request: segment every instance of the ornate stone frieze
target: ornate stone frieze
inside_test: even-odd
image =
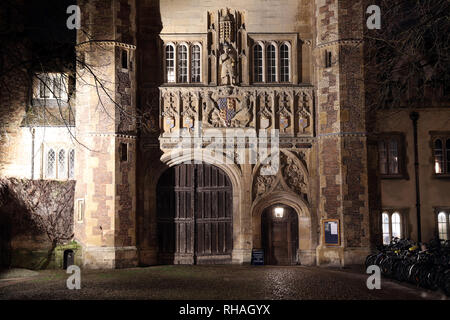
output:
[[[280,129],[280,136],[295,137],[311,137],[313,120],[311,112],[313,104],[312,87],[250,87],[228,86],[211,87],[207,86],[186,87],[162,86],[160,90],[161,127],[164,133],[170,133],[178,129],[186,128],[193,129],[196,121],[200,122],[203,128],[252,128],[257,130],[264,129]]]

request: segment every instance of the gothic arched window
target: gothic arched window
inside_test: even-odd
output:
[[[392,238],[401,238],[403,235],[402,219],[401,214],[397,211],[391,212],[394,210],[389,210],[383,212],[381,216],[382,238],[383,244],[388,245]]]
[[[392,222],[392,237],[401,238],[401,223],[400,214],[396,212],[394,213],[393,213],[391,218]]]
[[[174,46],[172,45],[167,45],[165,55],[166,53],[166,72],[167,82],[175,82],[175,53]]]
[[[290,59],[289,46],[285,43],[281,45],[280,50],[280,81],[283,82],[289,82],[290,80]]]
[[[201,64],[200,66],[201,60],[201,53],[200,46],[195,44],[192,48],[191,57],[191,82],[193,83],[197,83],[201,81]]]
[[[438,227],[439,239],[442,240],[448,240],[448,218],[446,212],[439,212],[438,217]]]
[[[276,60],[277,60],[276,55],[276,50],[274,45],[270,43],[267,47],[266,61],[267,71],[267,82],[275,82],[277,81]]]
[[[55,151],[52,149],[50,149],[47,153],[47,164],[46,177],[50,178],[54,178],[55,174],[55,162],[56,158]]]
[[[178,70],[178,82],[181,83],[187,83],[188,81],[188,53],[187,46],[185,45],[179,45],[178,48],[177,64]]]
[[[390,223],[389,214],[385,212],[382,215],[382,230],[383,244],[389,244],[390,242]]]
[[[58,154],[58,174],[57,174],[59,179],[62,179],[66,177],[66,173],[65,171],[66,165],[66,161],[65,150],[63,149],[61,149]]]
[[[253,68],[254,82],[263,82],[263,54],[262,46],[260,44],[256,44],[254,47],[253,52]]]
[[[73,149],[69,151],[68,168],[68,175],[69,179],[73,179],[74,177],[75,159],[75,150]]]

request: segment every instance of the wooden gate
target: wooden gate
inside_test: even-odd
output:
[[[210,165],[202,164],[198,165],[182,164],[167,170],[160,178],[157,190],[157,207],[159,254],[159,262],[165,264],[190,264],[231,263],[232,239],[232,187],[228,177],[221,169]]]

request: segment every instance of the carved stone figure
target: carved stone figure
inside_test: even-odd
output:
[[[220,116],[220,112],[216,106],[215,102],[214,101],[211,97],[212,92],[207,92],[205,95],[205,100],[203,103],[203,108],[202,121],[204,125],[209,126],[220,127],[222,123],[221,117]]]
[[[290,188],[297,193],[302,194],[306,194],[308,193],[307,189],[307,185],[304,177],[302,172],[300,168],[293,159],[287,156],[283,156],[285,164],[283,172],[284,174],[284,179]]]
[[[253,104],[247,96],[241,103],[240,106],[241,106],[240,110],[236,113],[235,117],[232,119],[231,124],[232,127],[247,127],[252,118],[252,114],[251,111],[253,108]]]
[[[236,83],[236,74],[235,69],[236,61],[234,53],[231,47],[226,43],[224,43],[223,48],[224,48],[224,52],[223,53],[220,57],[221,69],[221,84],[224,85],[235,85]]]
[[[263,176],[259,175],[256,179],[254,186],[254,197],[256,198],[261,196],[268,192],[276,177],[272,176]]]

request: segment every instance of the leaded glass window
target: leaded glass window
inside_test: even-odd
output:
[[[178,48],[178,77],[178,82],[181,83],[187,83],[188,79],[188,55],[187,46],[185,45],[180,45]]]
[[[266,64],[267,66],[267,81],[270,82],[275,82],[277,81],[276,70],[276,50],[274,45],[271,44],[267,46]]]
[[[290,72],[289,68],[290,62],[289,52],[289,48],[287,44],[282,44],[280,48],[280,78],[281,82],[289,82],[290,80]]]

